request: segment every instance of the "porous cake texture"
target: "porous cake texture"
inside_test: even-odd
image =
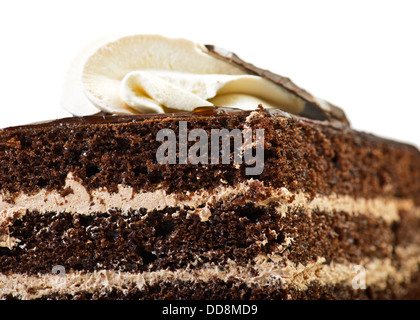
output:
[[[212,108],[206,111],[185,113],[115,116],[102,114],[83,117],[76,117],[0,130],[0,298],[7,299],[398,299],[420,297],[420,153],[415,147],[356,131],[339,123],[311,120],[276,110],[237,111]],[[263,169],[260,174],[246,175],[247,163],[167,164],[157,162],[156,154],[163,142],[156,140],[159,130],[169,129],[178,134],[181,120],[186,122],[189,130],[202,129],[210,136],[213,129],[264,129]],[[234,159],[234,148],[229,148],[230,159]],[[194,146],[195,141],[188,141],[188,147]]]

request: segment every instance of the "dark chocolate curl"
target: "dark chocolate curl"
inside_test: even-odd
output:
[[[315,120],[337,122],[339,122],[349,127],[350,124],[343,110],[327,101],[328,108],[323,107],[315,98],[312,94],[294,84],[289,78],[279,75],[267,70],[259,68],[250,63],[246,62],[240,58],[234,53],[217,47],[213,45],[205,45],[209,53],[215,57],[221,59],[237,66],[245,70],[249,74],[256,75],[265,78],[282,87],[305,102],[303,111],[297,115]]]

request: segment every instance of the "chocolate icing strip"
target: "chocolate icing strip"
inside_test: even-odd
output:
[[[246,62],[240,58],[234,53],[213,45],[205,45],[209,52],[211,54],[217,58],[221,59],[244,69],[247,73],[260,76],[267,79],[280,86],[304,101],[304,110],[298,115],[315,120],[323,120],[339,122],[349,127],[350,124],[343,110],[336,106],[328,102],[324,102],[328,104],[327,108],[323,107],[315,98],[312,94],[294,84],[289,78],[281,76],[272,72],[271,71],[259,68],[250,63]]]

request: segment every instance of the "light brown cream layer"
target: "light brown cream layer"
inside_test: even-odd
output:
[[[420,218],[420,208],[416,207],[411,199],[384,198],[358,199],[349,196],[333,194],[326,196],[319,195],[312,199],[306,193],[291,193],[285,188],[274,189],[264,186],[262,182],[256,180],[252,180],[232,186],[220,186],[209,192],[205,189],[194,192],[184,192],[167,194],[163,189],[150,192],[135,193],[132,187],[120,185],[117,193],[111,193],[103,188],[88,192],[85,187],[70,174],[66,180],[66,186],[73,191],[65,196],[56,191],[48,192],[44,190],[32,195],[22,194],[15,198],[12,204],[8,200],[8,196],[0,193],[0,225],[4,215],[8,215],[7,210],[20,208],[41,211],[59,211],[76,212],[80,214],[87,214],[107,211],[111,209],[119,209],[123,211],[143,208],[148,211],[159,210],[169,207],[187,207],[197,208],[204,205],[204,208],[197,209],[196,213],[200,215],[203,221],[207,220],[210,213],[208,209],[212,204],[222,201],[231,201],[236,198],[245,197],[254,193],[257,185],[259,192],[256,199],[245,198],[246,201],[255,203],[258,198],[258,206],[264,206],[274,202],[282,204],[278,208],[279,213],[284,214],[288,208],[298,206],[304,208],[308,214],[315,209],[329,212],[333,210],[346,212],[350,214],[356,214],[360,213],[384,219],[387,223],[391,223],[399,220],[399,210],[412,210]]]
[[[219,279],[223,281],[234,280],[262,287],[279,284],[285,287],[290,286],[303,291],[307,289],[310,282],[317,281],[322,285],[331,284],[329,285],[339,284],[361,290],[369,286],[375,286],[379,288],[385,288],[387,279],[390,277],[398,283],[408,282],[411,274],[417,271],[420,260],[420,246],[412,246],[407,248],[398,248],[398,253],[402,259],[401,267],[397,269],[392,263],[390,259],[368,259],[357,265],[348,263],[344,264],[331,263],[326,265],[324,258],[320,258],[316,261],[303,266],[301,263],[297,265],[274,254],[257,256],[248,267],[239,266],[233,260],[221,267],[211,264],[207,264],[197,269],[192,266],[174,271],[164,270],[149,272],[133,273],[105,270],[90,272],[73,272],[61,274],[31,275],[20,274],[0,275],[0,297],[10,295],[26,299],[34,299],[51,294],[68,294],[73,295],[79,292],[105,292],[114,288],[125,293],[134,285],[141,291],[147,285],[151,286],[158,283],[178,280],[183,281],[200,281],[207,282],[212,279]]]

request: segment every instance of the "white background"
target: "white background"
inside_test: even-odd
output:
[[[155,33],[176,37],[182,37],[202,43],[214,44],[237,53],[240,57],[258,66],[288,77],[308,91],[345,109],[354,128],[420,146],[420,1],[413,0],[387,1],[309,1],[225,0],[165,1],[161,0],[75,1],[15,1],[0,2],[0,127],[56,118],[63,115],[60,104],[63,81],[70,60],[86,44],[100,37],[115,33]]]

